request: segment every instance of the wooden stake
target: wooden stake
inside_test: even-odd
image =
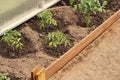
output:
[[[38,65],[32,70],[31,75],[32,80],[36,80],[35,79],[37,76],[37,74],[40,70],[41,69],[39,65]]]
[[[45,69],[44,68],[39,72],[37,73],[37,77],[38,75],[37,80],[46,80],[45,77]]]

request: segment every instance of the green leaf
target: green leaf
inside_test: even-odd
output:
[[[49,47],[52,47],[53,45],[53,43],[51,41],[49,44]]]
[[[54,41],[53,45],[56,49],[57,45]]]
[[[74,5],[74,10],[77,10],[78,6],[76,5]]]
[[[69,0],[70,5],[73,5],[74,1],[75,0]]]
[[[67,44],[69,43],[65,44],[66,42],[67,41],[69,41],[63,33],[59,31],[54,32],[48,33],[47,37],[45,38],[48,40],[46,40],[48,44],[49,47],[59,47],[57,46],[64,44],[62,45],[66,44],[64,45],[70,46]]]
[[[107,4],[107,1],[103,1],[102,7],[103,6],[104,8]]]
[[[85,22],[87,26],[89,26],[91,22],[90,19],[91,21],[90,17],[86,18],[86,15],[90,15],[89,16],[92,14],[96,14],[98,12],[106,12],[105,8],[107,4],[107,1],[105,0],[104,2],[103,0],[102,7],[99,0],[77,0],[77,3],[75,3],[74,8],[76,10],[83,14],[83,15],[85,18]]]
[[[14,30],[10,30],[5,33],[4,34],[1,40],[6,42],[8,45],[8,46],[12,46],[18,49],[18,47],[16,46],[19,46],[20,42],[21,44],[21,40],[20,36],[21,38],[21,33],[17,32],[19,31]]]
[[[5,73],[0,73],[0,80],[10,80],[10,78],[6,76],[9,74]]]
[[[57,26],[57,24],[56,20],[52,17],[52,13],[49,11],[45,11],[37,15],[38,18],[40,18],[40,23],[41,21],[40,28],[41,29],[42,29],[46,27],[47,27],[47,25]]]

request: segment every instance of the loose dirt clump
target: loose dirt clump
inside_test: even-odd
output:
[[[69,25],[76,24],[78,21],[78,17],[74,11],[73,11],[72,7],[64,6],[60,7],[56,7],[48,10],[50,10],[53,14],[53,18],[54,17],[56,21],[57,19],[59,29],[62,29],[60,28],[64,29]]]
[[[32,45],[33,46],[35,47],[32,47],[36,49],[34,50],[39,50],[42,45],[42,40],[40,40],[39,35],[40,34],[30,28],[28,24],[27,26],[24,27],[19,31],[23,34],[21,35],[25,35],[23,36],[28,39]]]

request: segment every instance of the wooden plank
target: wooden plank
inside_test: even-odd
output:
[[[45,77],[45,69],[43,68],[42,70],[37,73],[38,78],[36,79],[39,80],[46,80]]]
[[[39,65],[38,65],[32,70],[31,75],[32,80],[34,80],[36,78],[37,74],[40,70],[41,69]]]
[[[78,54],[86,47],[101,34],[115,22],[120,18],[120,10],[118,11],[108,19],[102,24],[98,27],[91,33],[86,37],[83,39],[76,45],[67,52],[52,64],[46,69],[46,73],[44,74],[46,74],[46,78],[48,79],[59,70],[73,58]]]

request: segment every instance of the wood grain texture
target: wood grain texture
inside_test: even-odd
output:
[[[45,69],[44,68],[40,70],[37,74],[37,80],[46,80],[45,77]]]
[[[32,70],[31,75],[32,80],[34,80],[37,76],[37,74],[41,69],[39,65],[38,65]]]
[[[86,37],[83,39],[77,44],[62,56],[47,68],[45,73],[46,77],[46,79],[48,79],[59,70],[72,59],[77,55],[86,47],[93,41],[98,37],[108,28],[115,22],[120,18],[120,10],[118,11],[108,19],[102,24],[98,27],[91,33]]]

